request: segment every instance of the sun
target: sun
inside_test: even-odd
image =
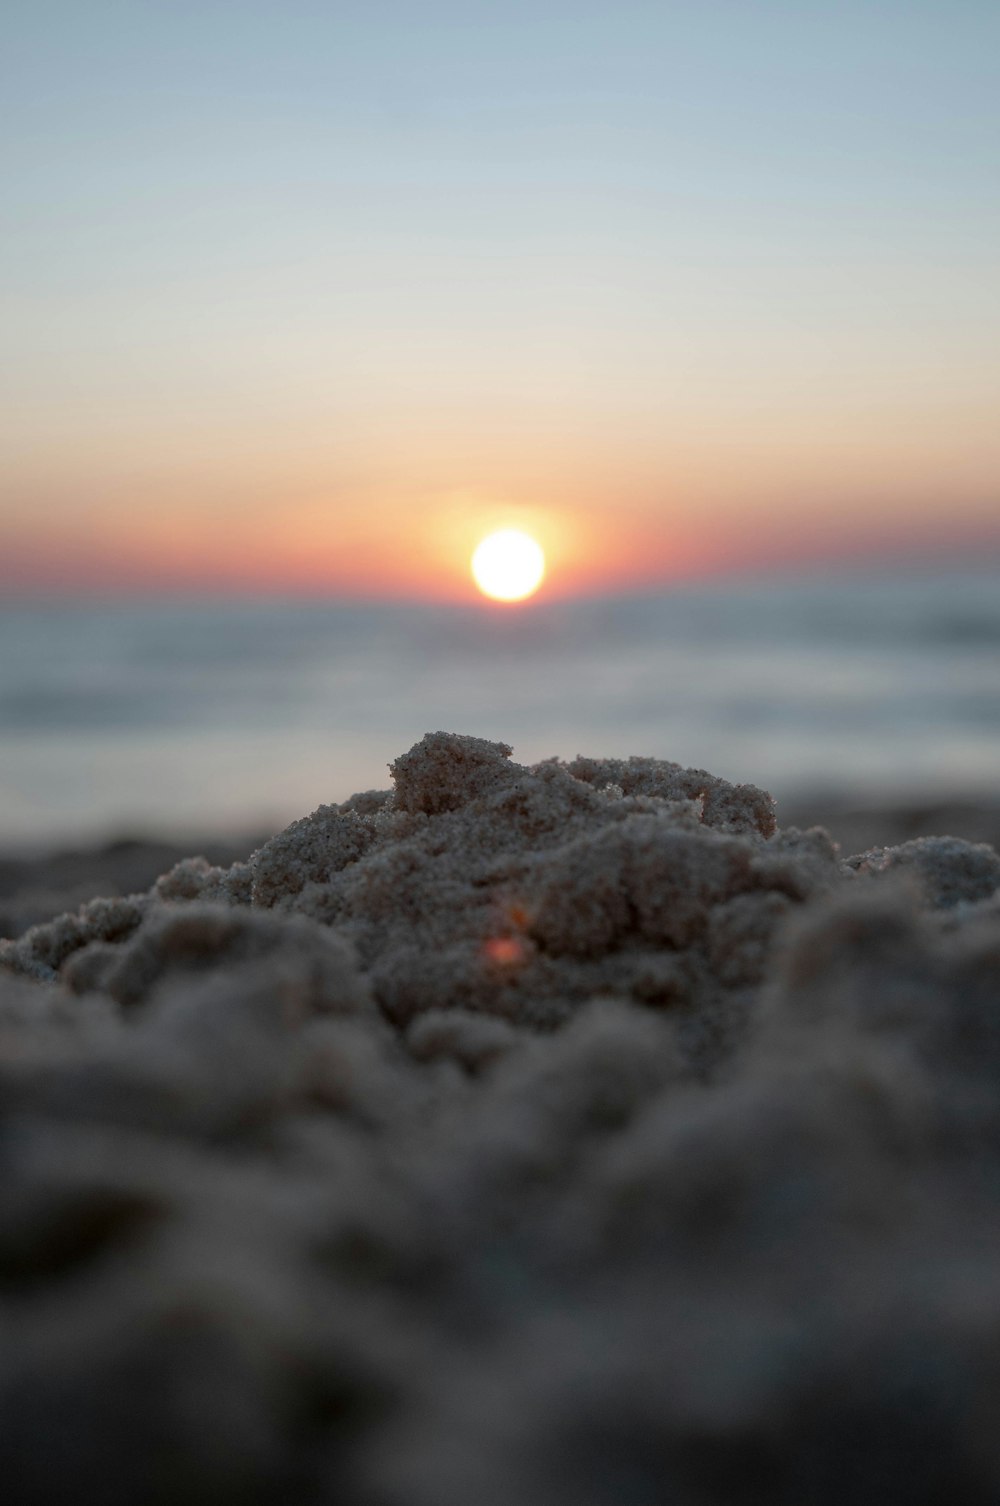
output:
[[[545,555],[536,540],[520,530],[506,529],[488,535],[479,544],[472,555],[471,568],[475,582],[485,595],[496,600],[510,602],[523,600],[536,591],[545,574]]]

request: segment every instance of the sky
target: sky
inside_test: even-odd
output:
[[[796,0],[444,3],[440,0],[196,0],[32,0],[4,21],[2,105],[0,592],[10,597],[220,590],[453,599],[470,595],[468,557],[491,527],[528,527],[547,548],[552,596],[646,589],[707,573],[860,559],[1000,555],[1000,90],[1000,7],[992,0]]]

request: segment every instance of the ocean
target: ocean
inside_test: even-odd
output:
[[[1000,575],[986,570],[961,574],[833,577],[675,587],[653,596],[508,608],[271,601],[171,601],[0,606],[0,842],[10,847],[131,835],[264,832],[358,789],[388,786],[387,764],[428,730],[447,729],[507,741],[520,762],[582,754],[655,755],[769,788],[780,799],[814,793],[873,801],[1000,794]]]

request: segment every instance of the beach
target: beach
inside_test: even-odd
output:
[[[1000,1480],[1000,303],[996,285],[1000,6],[616,3],[100,4],[49,0],[5,12],[0,483],[0,1506],[999,1506]]]
[[[994,1416],[1000,1388],[1000,1304],[995,1277],[1000,1155],[1000,874],[994,806],[827,810],[831,829],[790,822],[765,789],[648,756],[515,762],[509,744],[440,731],[393,759],[389,784],[319,808],[246,852],[132,847],[10,861],[0,872],[9,916],[72,894],[85,902],[0,944],[1,1266],[8,1339],[0,1359],[0,1470],[16,1501],[358,1502],[368,1506],[654,1503],[994,1502],[1000,1487]],[[961,831],[921,829],[938,816]]]

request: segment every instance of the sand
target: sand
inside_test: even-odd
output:
[[[545,1506],[995,1502],[1000,1496],[1000,859],[990,846],[944,835],[850,853],[820,828],[779,827],[767,793],[649,758],[516,766],[505,745],[437,732],[394,762],[391,788],[319,809],[237,862],[182,859],[141,893],[93,899],[0,945],[0,1474],[9,1503],[356,1503],[366,1506]]]

